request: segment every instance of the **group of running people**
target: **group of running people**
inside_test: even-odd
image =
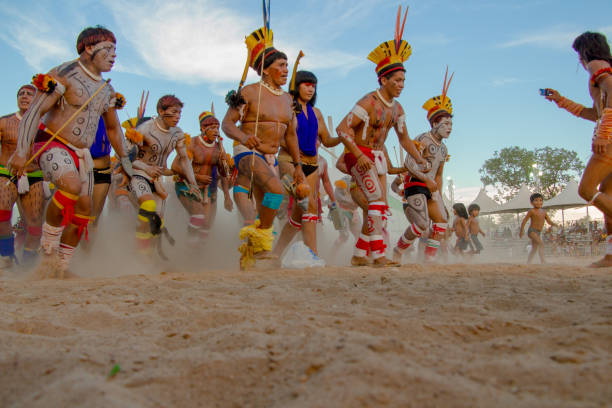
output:
[[[404,111],[397,99],[404,88],[405,62],[411,54],[411,46],[402,37],[406,15],[399,8],[394,38],[379,45],[367,57],[374,63],[379,87],[358,100],[331,135],[319,108],[315,107],[318,78],[311,72],[298,70],[299,56],[290,79],[289,92],[282,90],[289,77],[287,55],[273,46],[273,33],[268,24],[246,36],[248,55],[240,85],[226,96],[228,109],[220,122],[212,108],[199,114],[200,134],[191,138],[178,127],[184,103],[174,95],[166,95],[157,100],[155,117],[145,117],[148,95],[142,94],[137,116],[120,124],[117,111],[125,105],[125,97],[114,90],[102,74],[111,70],[116,58],[114,33],[100,26],[83,29],[77,40],[78,58],[35,76],[31,85],[23,85],[17,93],[19,112],[0,118],[0,173],[7,181],[0,183],[0,253],[5,268],[15,257],[15,241],[10,219],[15,202],[26,228],[22,259],[31,263],[40,252],[45,273],[63,276],[80,241],[96,223],[109,193],[115,208],[134,212],[136,250],[149,255],[156,246],[161,251],[162,236],[172,241],[164,222],[164,209],[168,193],[163,177],[173,176],[176,196],[189,214],[188,231],[190,244],[197,247],[206,241],[216,213],[217,189],[224,191],[224,207],[229,210],[236,204],[244,224],[240,230],[240,266],[245,270],[264,260],[277,262],[299,230],[304,243],[317,257],[317,223],[321,216],[319,193],[321,176],[330,199],[330,211],[343,232],[336,246],[348,240],[350,230],[356,239],[351,265],[400,266],[403,254],[417,238],[426,239],[425,258],[432,261],[445,236],[449,217],[441,196],[444,166],[449,157],[444,140],[451,134],[453,109],[448,93],[452,75],[445,74],[441,93],[423,104],[431,128],[413,140],[408,136]],[[589,86],[595,103],[592,109],[582,107],[552,91],[549,98],[576,115],[598,121],[593,154],[581,186],[581,194],[608,216],[612,214],[608,178],[611,162],[607,146],[612,130],[612,101],[608,96],[612,80],[609,49],[604,36],[585,33],[574,44],[586,69],[594,72]],[[387,174],[397,174],[391,188],[403,197],[408,226],[397,242],[389,243]],[[326,163],[319,154],[320,144],[329,148],[343,143],[344,149],[335,166],[347,176],[330,185]],[[384,144],[392,127],[406,156],[401,167],[393,167]],[[232,155],[224,151],[220,130],[234,141]],[[249,66],[261,77],[257,83],[244,85]],[[284,223],[274,247],[273,223],[277,216]],[[607,46],[607,59],[592,51],[592,42]],[[174,150],[176,155],[169,167],[168,158]],[[606,262],[612,263],[612,246]]]

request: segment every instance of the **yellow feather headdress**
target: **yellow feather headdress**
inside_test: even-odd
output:
[[[395,35],[393,40],[383,42],[368,55],[368,59],[376,64],[375,70],[379,79],[393,71],[400,70],[404,71],[403,63],[411,56],[411,47],[409,43],[402,39],[405,24],[408,10],[408,7],[406,7],[403,20],[400,26],[401,6],[399,6],[396,20]]]
[[[443,84],[442,94],[438,96],[433,97],[426,101],[422,107],[427,111],[427,119],[430,121],[436,115],[443,112],[453,115],[453,109],[451,101],[447,94],[451,82],[454,75],[454,73],[451,74],[450,78],[448,78],[448,68],[447,66]]]

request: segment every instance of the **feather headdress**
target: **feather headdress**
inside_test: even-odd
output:
[[[403,64],[411,55],[411,47],[409,43],[402,38],[408,10],[407,6],[400,26],[401,6],[399,6],[396,20],[395,33],[393,40],[383,42],[368,55],[368,59],[376,64],[375,70],[379,79],[384,76],[392,72],[399,70],[405,71]]]
[[[450,99],[447,95],[454,73],[451,74],[450,79],[448,76],[448,68],[447,66],[444,79],[442,91],[441,95],[433,97],[428,100],[424,103],[423,107],[427,112],[427,118],[430,122],[433,117],[442,112],[447,113],[451,115],[453,114],[453,109],[452,104]]]

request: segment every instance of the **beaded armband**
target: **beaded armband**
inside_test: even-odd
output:
[[[612,75],[612,67],[608,67],[600,69],[593,74],[590,79],[590,84],[593,86],[597,86],[597,82],[600,78],[601,76],[605,74]]]

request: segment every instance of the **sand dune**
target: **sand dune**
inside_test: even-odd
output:
[[[347,407],[512,406],[565,407],[605,406],[612,401],[612,276],[609,270],[593,270],[571,266],[524,266],[505,264],[485,264],[381,269],[336,267],[307,270],[276,270],[245,273],[223,270],[188,273],[169,271],[158,274],[35,281],[6,276],[0,280],[0,407],[53,407],[76,406],[99,407]],[[122,368],[112,379],[107,376],[117,363]]]

